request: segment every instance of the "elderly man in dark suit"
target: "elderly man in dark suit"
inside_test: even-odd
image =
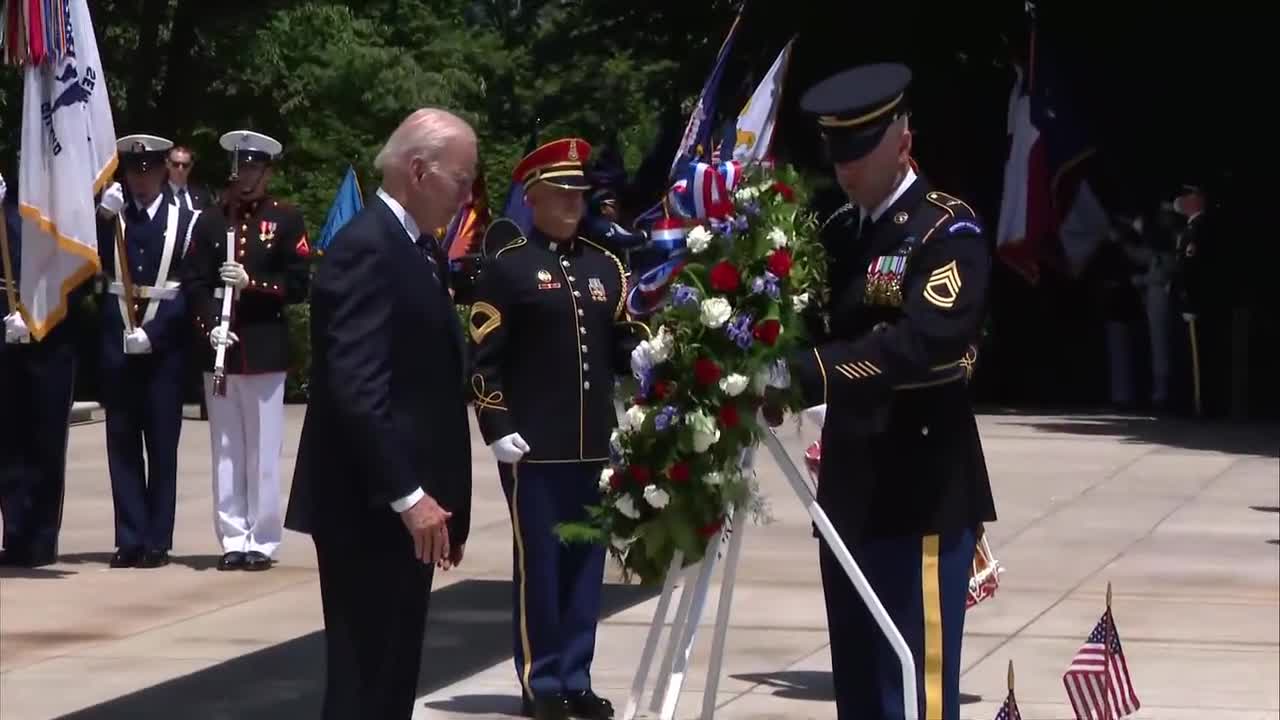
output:
[[[311,327],[313,361],[311,394],[303,428],[286,522],[287,528],[311,534],[316,548],[325,618],[327,673],[323,718],[407,719],[412,715],[428,599],[434,568],[448,569],[460,563],[469,528],[471,485],[470,433],[464,392],[465,348],[461,327],[449,294],[447,259],[428,230],[446,226],[451,216],[470,197],[477,157],[475,133],[463,120],[439,109],[421,109],[408,116],[374,160],[383,177],[377,196],[339,232],[320,264],[313,285]]]

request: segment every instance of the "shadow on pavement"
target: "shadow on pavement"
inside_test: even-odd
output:
[[[155,718],[193,720],[270,720],[319,717],[325,668],[323,631],[319,631],[63,716],[75,720],[139,720]],[[464,580],[432,593],[418,687],[420,696],[457,682],[512,656],[511,606],[512,592],[510,581]],[[660,588],[606,584],[602,602],[602,616],[611,615],[655,597]],[[493,712],[520,705],[513,672],[513,692],[509,699],[490,696],[464,698],[467,705],[478,712]]]
[[[1045,421],[1043,413],[982,409],[984,413],[1009,418],[1025,415],[1032,415],[1041,418],[1017,423],[1047,433],[1053,433],[1098,436],[1119,436],[1129,442],[1164,445],[1189,449],[1268,457],[1280,457],[1280,427],[1273,424],[1253,423],[1246,424],[1223,421],[1197,421],[1178,418],[1122,415],[1106,413],[1069,413],[1067,417]]]
[[[832,673],[828,671],[809,671],[784,671],[769,673],[745,673],[732,675],[735,679],[773,689],[772,695],[783,699],[822,702],[834,702],[835,698]],[[960,704],[971,704],[981,702],[983,697],[961,692],[960,697]]]
[[[433,701],[425,703],[426,708],[434,711],[468,715],[478,715],[488,717],[495,715],[521,717],[522,704],[520,694],[516,691],[509,695],[462,695],[444,700]],[[618,699],[612,698],[616,705]]]

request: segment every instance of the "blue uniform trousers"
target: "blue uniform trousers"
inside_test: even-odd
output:
[[[71,336],[55,331],[42,342],[7,345],[0,349],[0,460],[0,515],[3,519],[3,547],[17,555],[26,556],[35,561],[52,561],[56,558],[64,495],[67,443],[77,361],[76,348]]]
[[[509,504],[514,534],[513,606],[514,664],[525,695],[532,698],[591,689],[590,668],[594,653],[596,630],[600,611],[605,555],[604,547],[591,544],[563,544],[553,531],[558,523],[586,520],[585,507],[599,503],[598,485],[603,463],[569,463],[499,463],[500,479]]]
[[[976,541],[972,530],[937,535],[879,538],[848,544],[852,555],[913,652],[920,720],[958,720],[961,649],[968,582]],[[828,620],[837,711],[840,720],[870,718],[893,720],[903,718],[901,666],[893,649],[824,540],[819,551]]]
[[[181,424],[184,372],[183,353],[178,349],[159,353],[124,356],[122,365],[104,368],[103,396],[109,469],[115,513],[115,543],[118,548],[163,551],[171,549],[175,514],[177,458]]]

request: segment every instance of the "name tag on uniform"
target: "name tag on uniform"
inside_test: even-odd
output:
[[[593,300],[599,302],[607,302],[607,294],[604,286],[601,280],[593,277],[588,280],[590,294]]]
[[[539,270],[537,273],[538,284],[537,286],[539,290],[557,289],[561,287],[560,282],[552,282],[553,278],[549,271],[543,270]]]
[[[880,306],[900,307],[902,303],[902,292],[901,287],[906,268],[907,257],[903,255],[891,255],[889,256],[879,256],[872,259],[868,266],[864,291],[864,300],[867,305]]]

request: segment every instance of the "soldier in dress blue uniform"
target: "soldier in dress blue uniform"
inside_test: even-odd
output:
[[[0,345],[0,457],[0,514],[4,526],[0,566],[37,567],[56,563],[65,485],[66,451],[77,364],[76,339],[81,330],[82,314],[78,309],[93,284],[87,278],[67,295],[67,313],[40,341],[34,338],[17,306],[21,268],[22,236],[16,187],[8,188],[0,175],[0,202],[3,208],[8,254],[7,272],[0,279],[0,315],[4,320],[4,338]],[[16,302],[10,304],[10,291]]]
[[[829,304],[822,309],[815,346],[797,354],[790,363],[792,382],[798,382],[809,405],[825,410],[818,499],[911,647],[915,658],[920,719],[959,719],[959,662],[969,573],[982,523],[996,519],[986,467],[967,387],[987,298],[991,254],[981,222],[967,203],[934,188],[913,170],[907,99],[910,69],[894,63],[849,69],[818,84],[803,95],[802,109],[816,116],[839,183],[851,201],[826,220],[821,237],[829,255]],[[825,542],[819,555],[827,607],[838,715],[842,718],[902,718],[902,687],[899,661]]]
[[[514,171],[532,211],[532,231],[505,244],[483,269],[468,321],[475,363],[472,387],[480,430],[497,460],[512,519],[514,538],[514,661],[523,692],[525,714],[538,718],[611,718],[612,704],[592,692],[590,676],[606,553],[600,546],[561,543],[552,530],[558,523],[585,520],[585,507],[598,503],[598,482],[609,456],[609,437],[617,422],[613,396],[615,375],[626,371],[639,329],[623,315],[626,275],[619,258],[578,234],[588,188],[583,169],[592,148],[586,141],[572,137],[545,144],[528,154]]]
[[[243,129],[225,134],[219,142],[232,158],[232,186],[222,195],[220,204],[202,213],[182,269],[182,280],[199,333],[210,344],[203,365],[211,441],[215,512],[215,534],[224,552],[218,570],[268,570],[282,538],[283,518],[278,466],[283,447],[285,381],[290,360],[286,306],[307,300],[310,249],[303,217],[297,208],[268,196],[266,189],[273,163],[284,148],[275,138]],[[215,352],[219,345],[225,346],[225,395],[215,393]],[[227,331],[221,327],[222,298],[232,292],[231,318]]]
[[[117,182],[105,191],[99,205],[98,247],[107,289],[100,299],[102,396],[106,419],[107,454],[115,515],[115,541],[117,550],[110,563],[113,568],[137,567],[150,568],[166,565],[172,544],[176,503],[177,461],[182,415],[183,383],[188,342],[187,304],[178,283],[178,270],[199,214],[173,204],[166,190],[165,154],[173,145],[170,140],[152,135],[129,135],[118,140],[127,194]]]

